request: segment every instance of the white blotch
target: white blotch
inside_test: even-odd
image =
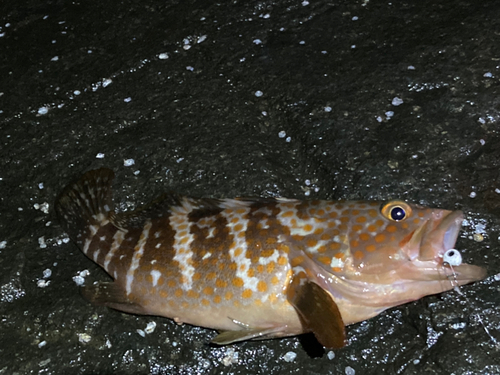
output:
[[[118,248],[119,248],[125,237],[125,233],[123,231],[119,230],[114,234],[113,239],[113,241],[111,245],[110,249],[106,255],[104,263],[104,269],[107,270],[112,259]]]
[[[157,249],[159,249],[161,246],[161,242],[160,242],[156,244],[155,247]]]
[[[41,341],[38,345],[39,349],[40,348],[44,347],[47,343],[47,341],[43,340],[45,341]]]
[[[345,264],[343,260],[335,257],[332,257],[330,266],[332,267],[330,268],[343,268]]]
[[[209,252],[207,252],[202,258],[202,260],[208,259],[212,254]]]
[[[329,351],[327,354],[327,356],[329,360],[333,360],[335,357],[335,353],[333,351]]]
[[[91,338],[91,336],[89,334],[85,333],[77,333],[78,339],[79,337],[79,342],[83,343],[87,343],[90,342]]]
[[[160,58],[158,59],[164,60],[169,58],[169,57],[168,53],[160,53],[158,57]]]
[[[259,264],[266,265],[271,262],[275,262],[276,263],[279,257],[279,253],[278,250],[274,250],[272,255],[266,258],[261,256],[260,258],[259,256]]]
[[[100,249],[98,249],[94,252],[93,257],[94,262],[97,262],[100,252]]]
[[[154,238],[157,239],[160,237],[161,233],[161,231],[156,231],[154,234]]]
[[[101,159],[102,159],[106,156],[105,155],[104,153],[98,153],[97,155],[96,153],[96,158]]]
[[[46,248],[47,246],[45,242],[45,239],[43,235],[42,237],[38,238],[38,241],[40,248]]]
[[[406,68],[409,70],[415,70],[416,68],[412,65],[410,65]]]
[[[146,334],[145,333],[142,329],[137,329],[136,331],[140,336],[145,337]]]
[[[58,61],[59,59],[59,57],[58,56],[54,56],[50,61]]]
[[[45,280],[41,279],[37,281],[37,286],[41,288],[43,288],[47,287],[50,283],[50,281],[49,280]]]
[[[48,278],[52,275],[52,271],[49,269],[45,269],[43,272],[43,278]]]
[[[263,96],[263,92],[259,90],[258,89],[255,93],[256,98],[257,97],[261,97]]]
[[[484,73],[483,77],[488,78],[492,78],[493,76],[491,72],[487,72],[485,73]]]
[[[282,132],[281,130],[278,134],[279,138],[285,138],[286,136],[286,132],[282,130]]]
[[[352,367],[348,366],[345,369],[345,374],[348,375],[355,375],[355,371]]]
[[[212,228],[209,228],[208,234],[206,238],[208,238],[206,239],[210,238],[214,237],[215,229],[217,228],[213,227],[210,227]]]
[[[49,109],[48,107],[40,107],[38,110],[38,114],[40,115],[44,115],[48,113]]]
[[[108,86],[112,83],[112,79],[106,78],[108,79],[104,79],[102,83],[102,87],[104,88]]]
[[[102,236],[98,239],[100,239],[100,241],[105,241],[106,240],[106,236]]]
[[[150,273],[152,277],[152,284],[155,288],[156,286],[158,281],[161,276],[161,272],[157,270],[152,270]]]
[[[239,359],[239,355],[237,351],[236,351],[232,348],[228,348],[226,352],[226,354],[222,360],[223,365],[227,367],[233,364],[237,364]]]
[[[146,243],[149,236],[149,232],[152,226],[151,220],[147,220],[145,224],[139,240],[137,244],[134,249],[134,255],[132,259],[131,266],[127,272],[126,281],[126,291],[128,296],[131,292],[131,287],[134,277],[135,270],[139,267],[140,261],[144,253],[144,248]]]
[[[0,249],[5,249],[7,244],[7,241],[3,240],[5,241],[1,241],[0,244]]]
[[[253,42],[254,44],[258,45],[262,44],[262,41],[259,39],[254,39]]]
[[[123,100],[125,103],[128,103],[132,101],[132,98],[130,97],[128,97]]]

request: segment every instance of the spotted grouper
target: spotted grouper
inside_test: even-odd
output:
[[[400,201],[308,201],[278,198],[198,199],[170,193],[133,212],[116,213],[113,208],[111,186],[114,175],[111,170],[103,168],[85,173],[77,182],[67,186],[55,204],[64,228],[86,256],[101,266],[115,280],[84,286],[84,295],[95,303],[130,313],[163,316],[178,322],[211,328],[220,332],[211,342],[222,345],[244,340],[277,338],[312,332],[322,345],[331,349],[345,346],[345,326],[368,319],[392,307],[484,278],[486,274],[485,268],[461,263],[453,267],[453,283],[450,279],[452,271],[445,255],[453,249],[463,218],[462,212],[428,208]]]

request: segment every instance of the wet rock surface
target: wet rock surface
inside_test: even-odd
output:
[[[2,2],[0,16],[0,316],[0,374],[112,374],[289,374],[500,374],[499,348],[493,340],[500,341],[500,258],[500,164],[499,85],[500,3],[493,1],[388,2],[384,1],[227,1],[210,4],[205,1],[143,1],[110,2],[26,1],[22,6],[13,1]],[[310,337],[244,343],[222,348],[207,346],[215,332],[197,327],[179,326],[166,318],[134,316],[90,305],[79,293],[76,282],[107,279],[105,273],[80,253],[61,230],[52,209],[55,198],[67,182],[87,170],[105,165],[116,170],[115,201],[120,210],[130,210],[166,191],[208,197],[269,196],[328,199],[402,199],[465,212],[466,221],[457,245],[466,262],[488,267],[488,279],[438,296],[432,296],[388,311],[368,321],[348,327],[348,347],[325,354]]]

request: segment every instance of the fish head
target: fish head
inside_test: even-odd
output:
[[[353,271],[363,274],[377,274],[382,282],[384,273],[389,281],[393,278],[415,280],[446,280],[451,273],[450,265],[446,262],[445,253],[449,250],[454,248],[463,220],[463,212],[429,208],[396,200],[380,204],[377,215],[372,214],[373,208],[365,217],[372,218],[365,223],[366,230],[371,229],[370,236],[349,232],[358,239],[349,241],[351,248]],[[453,267],[456,279],[462,284],[482,279],[486,276],[484,268],[463,263]]]
[[[360,321],[376,315],[387,308],[418,299],[424,296],[443,292],[451,289],[455,286],[465,284],[485,278],[487,273],[484,268],[464,263],[449,264],[446,255],[449,250],[454,249],[463,219],[463,212],[429,208],[396,200],[383,203],[373,202],[349,202],[349,209],[339,210],[340,222],[345,223],[345,235],[338,235],[342,243],[340,252],[334,254],[330,274],[330,293],[341,300],[340,305],[345,322],[353,322]]]

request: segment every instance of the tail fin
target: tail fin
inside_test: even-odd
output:
[[[103,225],[108,219],[113,210],[111,184],[114,177],[113,171],[106,168],[103,168],[87,172],[77,181],[68,185],[63,191],[56,201],[55,208],[64,229],[70,236],[71,239],[81,246],[83,242],[89,235],[93,228]]]

